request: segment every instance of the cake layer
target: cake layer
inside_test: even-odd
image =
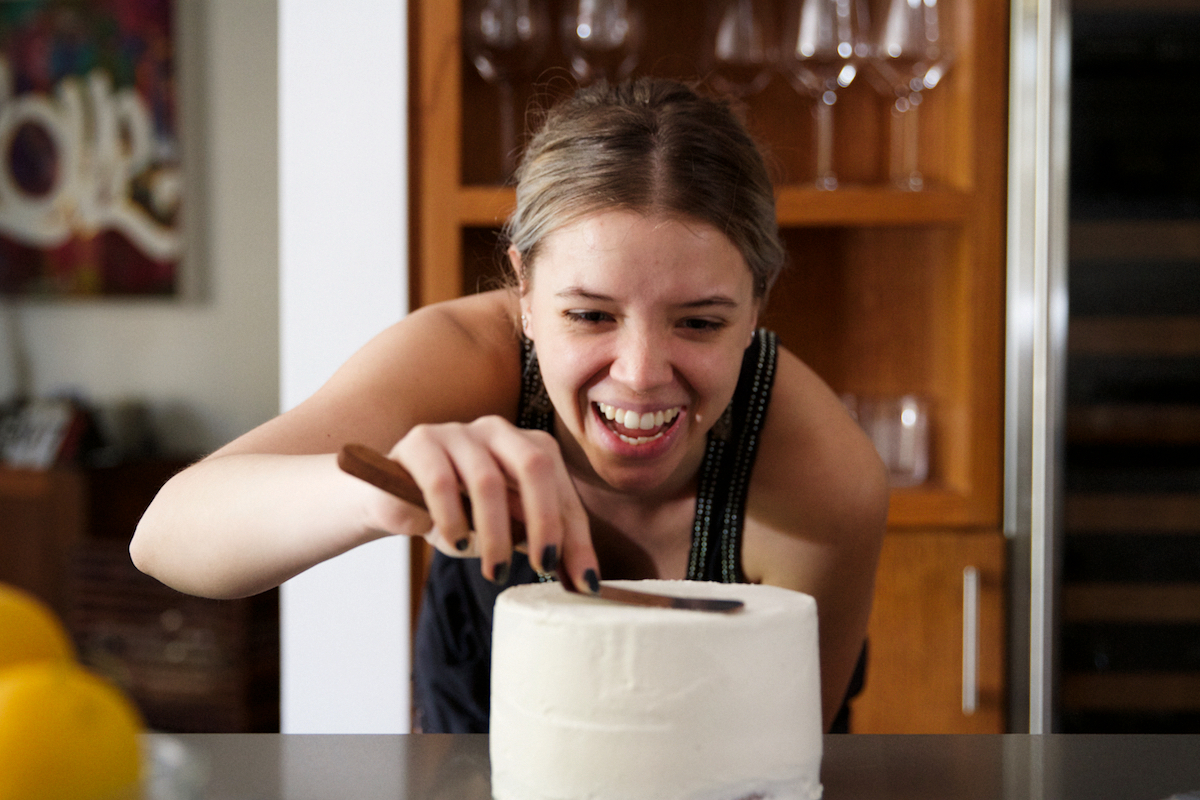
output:
[[[498,599],[494,615],[490,741],[494,798],[500,800],[809,800],[820,797],[819,771],[822,741],[816,607],[810,596],[770,586],[677,581],[612,581],[610,585],[695,597],[729,597],[745,601],[742,611],[722,614],[620,605],[566,592],[554,583],[509,588]]]

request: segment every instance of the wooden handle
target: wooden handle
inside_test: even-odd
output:
[[[365,445],[351,443],[344,445],[338,456],[338,465],[343,471],[364,481],[405,501],[427,510],[427,506],[420,488],[411,475],[403,466]],[[519,520],[511,520],[513,544],[524,542],[526,538],[524,525]],[[470,527],[474,527],[472,511],[469,498],[463,495],[462,500],[464,512]]]
[[[398,463],[387,458],[380,453],[363,445],[351,443],[344,446],[338,455],[338,466],[345,472],[361,479],[382,490],[423,509],[427,509],[422,492],[410,473]]]

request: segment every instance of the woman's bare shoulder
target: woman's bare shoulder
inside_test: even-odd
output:
[[[379,335],[343,367],[341,379],[352,385],[363,385],[428,411],[421,414],[456,419],[498,412],[495,403],[519,387],[519,337],[515,317],[517,305],[511,293],[497,291],[454,299],[418,309]]]
[[[776,379],[756,462],[750,497],[750,515],[766,522],[771,529],[812,540],[846,536],[848,531],[865,531],[869,537],[881,533],[886,513],[888,490],[884,468],[873,446],[830,387],[816,373],[793,354],[781,347]]]
[[[507,290],[496,290],[465,296],[427,306],[417,310],[392,327],[399,332],[431,333],[439,337],[448,337],[448,345],[465,345],[487,351],[496,349],[509,350],[519,341],[517,322],[518,302],[515,294]]]
[[[425,422],[470,421],[486,415],[515,416],[520,386],[520,340],[515,319],[517,304],[511,292],[497,291],[447,301],[418,309],[385,329],[349,358],[319,390],[299,405],[223,449],[274,452],[326,452],[330,446],[353,440],[387,450],[413,426]]]

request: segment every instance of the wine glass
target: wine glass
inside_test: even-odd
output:
[[[638,60],[642,24],[639,10],[628,0],[571,0],[565,7],[562,20],[563,47],[572,73],[582,85],[600,79],[623,79],[631,74]]]
[[[773,4],[768,0],[710,0],[705,68],[714,87],[720,91],[740,97],[744,97],[762,91],[770,81],[772,68],[777,58],[776,27]]]
[[[837,187],[838,181],[833,165],[833,108],[840,90],[850,85],[857,73],[859,61],[868,55],[865,31],[867,13],[860,0],[790,0],[785,18],[780,63],[796,90],[813,98],[816,127],[816,187],[829,191]]]
[[[925,93],[937,86],[953,62],[952,31],[953,0],[887,0],[872,39],[870,63],[883,82],[881,88],[894,99],[891,109],[892,118],[890,141],[890,175],[893,185],[902,190],[917,191],[924,187],[924,178],[919,168],[918,145],[918,109]]]
[[[508,178],[515,169],[517,155],[514,86],[515,80],[529,75],[543,56],[549,33],[549,19],[546,0],[466,0],[463,12],[464,48],[469,59],[484,80],[497,86],[499,96],[500,128],[499,134],[504,178]]]

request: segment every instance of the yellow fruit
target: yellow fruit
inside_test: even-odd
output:
[[[48,659],[69,660],[74,658],[74,649],[63,626],[50,608],[34,595],[11,585],[0,583],[0,669],[26,661]]]
[[[139,736],[142,726],[138,713],[118,689],[75,663],[64,661],[27,662],[0,670],[0,800],[121,800],[138,796],[141,767]]]

